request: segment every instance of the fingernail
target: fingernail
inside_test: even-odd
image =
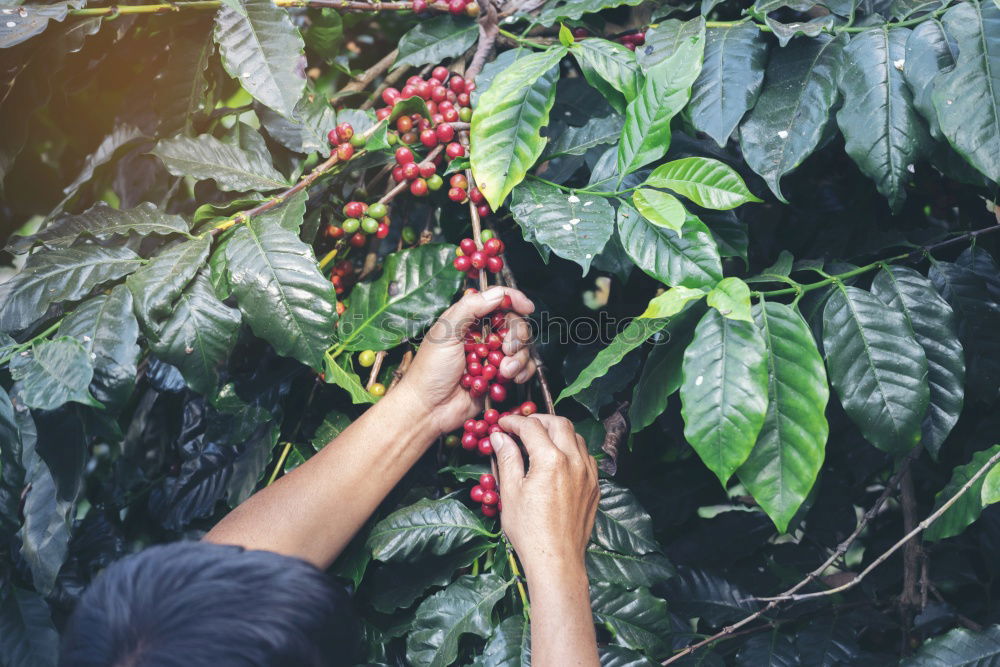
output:
[[[509,357],[502,360],[500,366],[500,371],[505,377],[512,378],[521,370],[521,364],[515,359]]]

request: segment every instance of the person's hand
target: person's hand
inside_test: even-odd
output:
[[[520,438],[529,457],[529,469],[525,475],[524,461],[516,442],[506,433],[494,433],[490,437],[497,458],[498,481],[503,509],[501,515],[502,528],[521,559],[527,573],[546,570],[548,566],[582,566],[586,548],[592,532],[599,496],[597,461],[588,453],[584,439],[576,433],[570,420],[552,415],[536,414],[529,417],[509,416],[499,421],[504,430]]]
[[[536,370],[527,345],[531,334],[529,324],[521,316],[530,314],[534,309],[532,302],[520,291],[502,287],[492,287],[481,293],[466,295],[446,310],[426,334],[412,363],[396,390],[409,393],[409,399],[421,405],[424,412],[432,421],[438,433],[446,433],[459,428],[465,420],[473,416],[482,409],[484,398],[472,398],[468,390],[461,387],[459,383],[466,367],[465,336],[476,319],[487,315],[498,308],[505,294],[511,297],[512,309],[507,315],[508,332],[504,338],[502,349],[507,356],[498,368],[500,374],[520,384],[526,382]]]

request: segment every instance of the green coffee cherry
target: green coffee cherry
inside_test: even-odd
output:
[[[458,113],[460,121],[465,122],[470,122],[472,115],[472,109],[468,107],[461,107]]]
[[[360,225],[362,230],[367,234],[372,234],[376,232],[379,224],[377,220],[371,217],[366,215],[361,220]]]
[[[416,242],[417,238],[416,230],[412,227],[408,226],[404,226],[401,231],[401,236],[404,243],[410,245]]]
[[[427,186],[429,190],[433,191],[437,191],[442,187],[444,182],[441,176],[437,174],[433,174],[432,176],[426,179]]]
[[[358,359],[360,365],[364,367],[370,367],[375,363],[376,353],[372,350],[364,350],[359,354]]]
[[[398,141],[398,135],[395,133],[388,133],[386,139],[387,139],[387,143],[391,146],[395,145]]]
[[[354,134],[350,140],[351,145],[356,148],[360,148],[364,147],[366,143],[366,139],[362,135],[358,134]]]
[[[369,205],[367,212],[367,215],[376,220],[385,217],[388,213],[386,205],[380,202],[376,202]]]
[[[352,234],[358,231],[360,225],[360,221],[356,218],[346,218],[341,225],[342,228],[346,234]]]
[[[483,229],[480,234],[481,242],[485,243],[487,241],[494,238],[494,232],[489,229]]]

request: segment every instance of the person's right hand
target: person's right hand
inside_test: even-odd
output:
[[[592,532],[599,496],[597,462],[588,452],[585,442],[567,419],[551,415],[536,414],[529,417],[509,416],[500,420],[500,425],[508,432],[519,437],[529,455],[529,468],[526,475],[523,458],[517,445],[509,435],[502,433],[491,434],[491,439],[497,459],[498,481],[503,509],[501,514],[502,528],[522,561],[527,574],[545,569],[551,565],[582,565],[586,548]]]

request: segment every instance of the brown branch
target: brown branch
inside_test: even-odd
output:
[[[617,472],[617,461],[622,442],[628,439],[629,429],[629,423],[626,416],[630,402],[626,401],[618,405],[615,411],[602,422],[605,429],[605,435],[601,449],[608,456],[599,462],[599,468],[610,476],[614,476]]]
[[[185,2],[172,2],[143,5],[113,5],[105,7],[92,7],[70,10],[68,15],[78,17],[134,15],[144,14],[151,15],[171,13],[187,10],[216,10],[223,4],[221,0],[194,0]],[[385,2],[366,2],[354,0],[274,0],[274,4],[279,7],[299,7],[330,8],[345,12],[411,11],[413,6],[410,2],[395,1]],[[446,3],[437,2],[428,5],[428,10],[441,13],[449,11]]]
[[[376,357],[371,369],[366,386],[366,390],[370,391],[371,387],[376,381],[384,361],[388,353],[384,350],[376,352]]]
[[[366,88],[376,79],[384,74],[394,62],[398,54],[398,49],[394,49],[360,75],[343,87],[338,93],[338,97],[353,93],[358,92]]]
[[[793,599],[794,594],[821,576],[826,569],[843,556],[873,518],[878,514],[882,507],[898,484],[903,474],[917,454],[915,450],[901,463],[901,467],[889,481],[883,491],[871,507],[862,517],[853,532],[835,548],[834,552],[819,566],[807,574],[805,578],[775,598],[758,598],[759,601],[769,601],[766,606],[707,638],[682,650],[660,664],[668,665],[701,648],[731,635],[736,631],[759,618],[776,607],[782,602]]]
[[[536,375],[547,413],[551,414],[555,414],[555,407],[551,390],[546,377],[544,363],[533,341],[529,345],[530,354],[536,366]],[[505,258],[504,259],[504,266],[501,273],[504,283],[514,289],[519,289],[516,280]]]
[[[491,0],[476,0],[481,12],[478,20],[479,36],[477,46],[472,60],[465,74],[465,78],[474,79],[482,69],[493,50],[499,31],[498,14],[495,6]]]
[[[394,371],[393,376],[388,389],[394,388],[401,380],[409,368],[414,358],[414,354],[412,350],[407,350],[404,355],[400,363]]]
[[[411,68],[407,65],[389,73],[375,90],[371,94],[360,108],[364,110],[370,108],[380,101],[382,92],[389,87],[394,85],[405,76],[408,74]],[[394,53],[398,53],[397,49]]]

